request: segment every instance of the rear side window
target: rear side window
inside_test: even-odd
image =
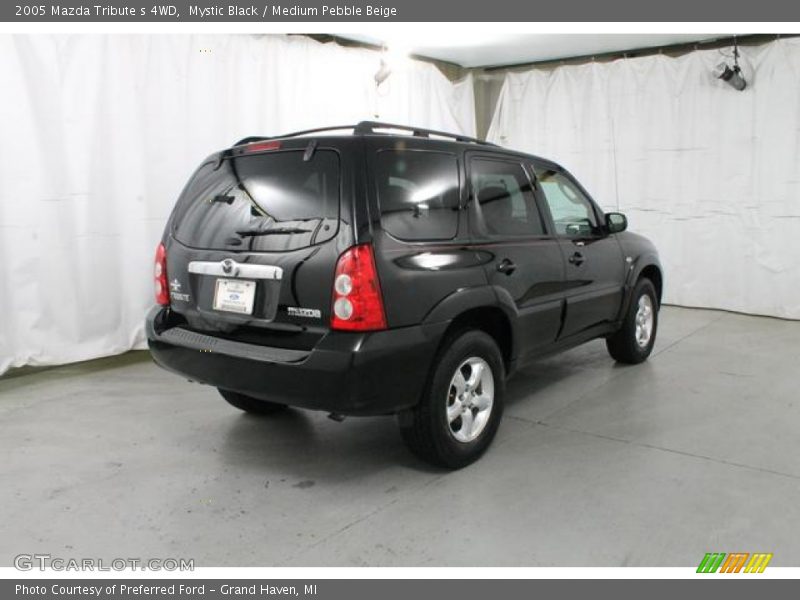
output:
[[[301,248],[326,241],[337,233],[339,213],[340,177],[339,157],[334,151],[318,150],[307,162],[303,159],[303,151],[285,151],[241,156],[233,159],[225,159],[217,169],[212,162],[202,166],[192,179],[178,202],[173,233],[177,240],[191,247],[215,249],[261,251],[280,251]]]
[[[488,160],[474,160],[471,164],[471,178],[474,196],[478,201],[485,226],[488,234],[496,236],[522,236],[543,235],[545,230],[538,210],[530,181],[521,164],[508,161]]]
[[[395,237],[405,240],[422,240],[453,239],[457,233],[459,200],[459,179],[458,162],[456,156],[446,153],[406,150],[384,150],[377,153],[375,174],[383,229]]]

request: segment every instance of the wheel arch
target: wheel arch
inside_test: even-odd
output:
[[[442,335],[436,352],[437,356],[448,342],[461,331],[475,329],[483,331],[493,338],[500,350],[507,373],[511,372],[517,353],[517,341],[514,335],[513,323],[516,317],[515,307],[506,305],[490,286],[458,290],[439,303],[428,315],[424,321],[431,322],[449,321],[449,325]]]
[[[618,321],[620,322],[627,311],[632,300],[633,291],[637,283],[641,278],[646,277],[652,281],[656,291],[658,307],[660,308],[663,291],[663,275],[660,263],[657,256],[653,254],[648,254],[640,257],[631,265],[626,278],[623,300],[620,307],[620,311],[618,315]]]
[[[510,371],[514,357],[514,338],[511,324],[506,314],[499,308],[495,306],[484,306],[467,310],[457,316],[450,324],[442,337],[441,347],[460,332],[468,330],[480,330],[492,337],[500,350],[506,372]]]
[[[636,280],[637,281],[642,278],[647,278],[652,282],[656,290],[658,304],[660,307],[663,293],[663,275],[659,266],[654,263],[649,263],[641,269]]]

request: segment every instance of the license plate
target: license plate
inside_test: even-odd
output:
[[[214,310],[232,312],[242,314],[252,314],[254,302],[256,283],[252,281],[248,281],[224,279],[217,279],[213,305]]]

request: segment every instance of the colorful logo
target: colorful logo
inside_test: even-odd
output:
[[[706,553],[699,565],[696,572],[699,573],[763,573],[773,556],[773,553]]]

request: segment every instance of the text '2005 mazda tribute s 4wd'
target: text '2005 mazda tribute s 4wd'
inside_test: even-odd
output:
[[[475,460],[488,447],[501,421],[505,380],[515,368],[537,357],[604,336],[612,358],[625,363],[641,363],[653,350],[663,277],[655,247],[643,237],[626,232],[626,218],[618,213],[603,214],[578,182],[556,163],[460,136],[364,121],[353,127],[310,131],[274,138],[249,138],[206,159],[189,181],[170,217],[155,257],[156,307],[148,314],[147,333],[152,356],[160,366],[216,388],[229,403],[248,412],[266,414],[290,406],[327,411],[335,415],[397,415],[403,438],[416,454],[435,464],[456,469]]]

